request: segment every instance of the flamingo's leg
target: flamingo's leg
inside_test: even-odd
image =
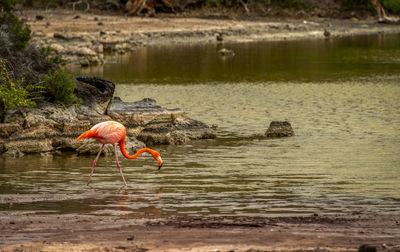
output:
[[[92,169],[89,177],[87,185],[88,183],[88,186],[90,182],[95,168],[97,162],[100,156],[102,151],[103,151],[104,145],[103,143],[102,146],[101,146],[99,151],[94,161]]]
[[[125,179],[121,168],[118,160],[118,156],[116,148],[116,144],[113,144],[115,155],[115,157],[117,165],[118,168],[122,177],[123,181],[126,187],[127,184]]]

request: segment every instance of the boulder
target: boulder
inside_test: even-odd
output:
[[[183,115],[184,111],[178,108],[172,109],[162,108],[155,100],[148,98],[135,102],[124,102],[118,97],[114,97],[107,110],[107,114],[114,120],[119,122],[123,124],[127,127],[133,127],[142,126],[150,124],[157,122],[158,123],[164,122],[169,123],[173,122],[176,118]]]
[[[292,128],[290,123],[286,121],[272,121],[269,127],[265,133],[265,136],[270,138],[281,137],[289,137],[294,135],[294,132]]]
[[[75,78],[77,87],[75,91],[76,96],[82,100],[82,105],[89,107],[95,111],[99,114],[105,114],[107,108],[113,96],[115,88],[115,84],[107,80],[95,77],[80,76]]]
[[[107,110],[107,114],[114,120],[123,123],[127,128],[127,134],[137,137],[137,139],[149,145],[166,144],[181,144],[191,140],[211,138],[215,138],[215,130],[211,128],[207,125],[199,121],[191,119],[185,115],[183,110],[178,108],[174,109],[169,109],[159,106],[155,100],[147,98],[137,102],[123,102],[119,97],[115,97]]]
[[[54,43],[50,45],[50,46],[56,53],[61,54],[65,52],[65,50],[64,46],[63,46],[60,44]]]

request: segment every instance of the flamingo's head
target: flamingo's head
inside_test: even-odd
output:
[[[160,170],[163,164],[163,162],[159,152],[153,150],[151,153],[151,154],[156,161],[157,161],[159,166],[158,169],[159,170]]]

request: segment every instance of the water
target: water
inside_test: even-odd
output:
[[[73,213],[138,217],[178,215],[222,215],[271,216],[321,214],[373,213],[399,213],[400,199],[400,74],[400,35],[359,37],[336,40],[246,43],[225,45],[235,50],[235,58],[219,58],[215,52],[217,47],[213,45],[140,48],[134,55],[110,56],[113,61],[101,67],[79,70],[80,73],[103,76],[117,83],[116,94],[126,101],[134,101],[147,97],[155,98],[163,107],[183,107],[190,117],[219,126],[217,139],[191,142],[181,146],[154,146],[161,152],[165,165],[159,173],[154,160],[148,156],[120,162],[129,186],[122,187],[123,183],[112,157],[101,157],[90,187],[85,186],[94,157],[83,157],[68,153],[52,157],[26,156],[19,159],[0,159],[0,194],[20,199],[11,205],[3,196],[0,211],[14,211],[32,213]],[[295,132],[295,137],[277,139],[265,139],[263,135],[271,120],[290,120]]]

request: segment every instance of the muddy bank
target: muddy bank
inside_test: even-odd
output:
[[[360,246],[364,244],[375,247],[379,251],[400,251],[400,215],[357,215],[290,217],[269,218],[249,217],[177,217],[154,219],[137,219],[120,217],[100,216],[62,215],[31,216],[17,213],[2,212],[0,216],[0,225],[3,231],[0,235],[0,251],[139,251],[290,251],[357,251]]]
[[[41,46],[50,46],[58,53],[64,56],[69,63],[85,66],[104,63],[104,51],[112,51],[123,54],[129,51],[134,51],[137,46],[185,43],[222,43],[217,41],[217,34],[223,34],[223,42],[241,42],[265,40],[322,39],[327,39],[344,36],[368,34],[400,33],[400,26],[392,24],[378,24],[375,19],[360,20],[356,18],[343,20],[318,18],[289,20],[260,18],[254,18],[250,20],[244,20],[208,18],[162,16],[155,18],[131,17],[126,16],[73,12],[69,10],[57,10],[42,12],[35,10],[23,10],[18,14],[26,20],[33,32],[33,42]],[[35,19],[38,14],[44,17],[40,20]]]

